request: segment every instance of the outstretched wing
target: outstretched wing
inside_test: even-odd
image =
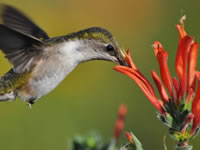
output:
[[[0,17],[2,22],[0,22],[2,24],[16,31],[28,36],[42,40],[47,39],[49,38],[47,34],[39,27],[34,23],[26,16],[22,13],[16,9],[10,6],[6,5],[0,5],[0,9],[1,9]]]
[[[37,48],[34,48],[34,44],[36,46],[40,44],[42,44],[36,40],[22,34],[13,30],[2,25],[0,25],[0,48],[3,52],[10,63],[13,64],[15,72],[20,73],[30,69],[31,64],[33,60],[34,56],[39,55],[41,52],[41,50]]]
[[[35,56],[39,55],[42,51],[37,47],[40,47],[43,43],[44,45],[43,40],[48,38],[47,34],[24,15],[16,9],[6,5],[1,5],[0,8],[0,22],[0,49],[2,50],[9,62],[13,64],[15,72],[20,73],[30,69],[32,63]]]

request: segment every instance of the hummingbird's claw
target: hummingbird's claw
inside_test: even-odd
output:
[[[32,104],[28,103],[29,108],[32,109]]]

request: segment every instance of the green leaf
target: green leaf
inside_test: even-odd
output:
[[[129,143],[122,146],[120,150],[143,150],[142,145],[141,143],[133,133],[130,133],[133,140],[133,143]]]

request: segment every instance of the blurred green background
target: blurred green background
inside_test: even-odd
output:
[[[168,134],[167,128],[158,121],[156,117],[156,111],[141,91],[133,81],[127,77],[117,72],[112,69],[115,65],[109,62],[99,61],[94,61],[85,63],[80,65],[52,92],[38,101],[31,110],[26,104],[18,100],[11,103],[0,103],[0,149],[9,150],[38,150],[42,149],[51,150],[67,150],[68,146],[67,142],[69,138],[78,133],[83,135],[88,133],[92,129],[96,129],[105,137],[105,141],[111,137],[116,116],[117,108],[122,102],[128,106],[128,113],[125,127],[125,131],[133,131],[143,144],[145,150],[159,150],[163,149],[163,136]],[[52,37],[65,34],[94,26],[99,26],[104,27],[111,31],[118,41],[121,46],[125,48],[130,48],[133,60],[143,73],[152,81],[150,71],[153,69],[159,72],[157,62],[153,52],[152,45],[155,40],[159,40],[169,53],[169,64],[172,75],[175,75],[174,64],[178,38],[178,35],[175,27],[182,15],[187,14],[186,29],[189,34],[195,36],[196,40],[200,43],[200,8],[200,1],[196,0],[127,0],[99,0],[101,1],[88,0],[1,0],[2,3],[10,4],[18,8],[24,12],[30,17],[48,33]],[[1,53],[0,56],[0,75],[3,75],[11,67]],[[200,149],[200,136],[192,141],[195,150]],[[168,148],[172,149],[174,144],[168,135],[167,140]],[[126,142],[126,138],[122,136],[119,142]]]

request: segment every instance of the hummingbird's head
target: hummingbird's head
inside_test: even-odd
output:
[[[90,28],[74,33],[72,33],[70,38],[72,39],[76,39],[78,38],[80,43],[81,43],[80,51],[84,50],[86,52],[85,55],[85,61],[92,60],[104,60],[111,61],[118,64],[123,65],[127,65],[127,63],[125,61],[125,55],[124,51],[120,48],[112,34],[107,30],[103,28],[97,27],[92,27],[94,28]]]

